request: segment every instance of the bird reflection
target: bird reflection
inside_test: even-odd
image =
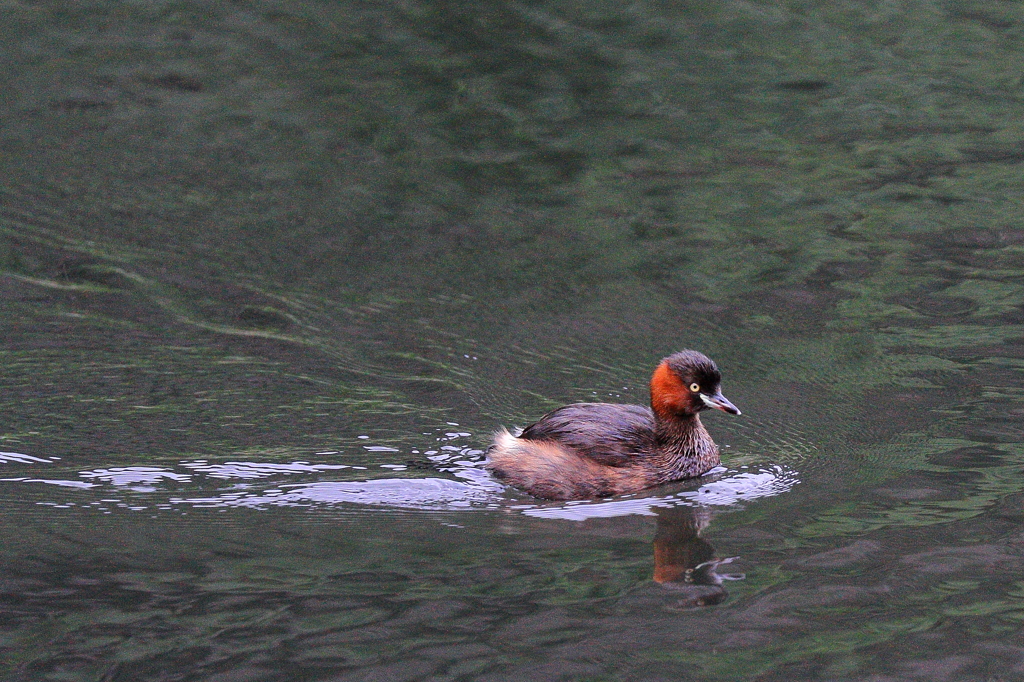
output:
[[[700,536],[701,531],[710,523],[711,511],[705,507],[676,506],[655,508],[657,523],[654,541],[654,581],[680,596],[676,606],[684,608],[715,605],[723,602],[728,596],[723,585],[725,581],[744,579],[744,574],[721,574],[717,572],[718,567],[731,562],[734,558],[717,558],[711,544]]]

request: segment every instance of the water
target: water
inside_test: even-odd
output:
[[[1024,678],[1022,359],[1024,272],[1020,8],[1006,3],[478,3],[10,3],[2,8],[4,87],[0,133],[0,502],[0,677],[6,680],[999,680]],[[645,402],[648,375],[661,357],[689,346],[718,360],[727,394],[744,416],[709,415],[705,423],[724,451],[721,471],[633,496],[573,503],[542,502],[497,484],[479,466],[491,433],[573,400]]]

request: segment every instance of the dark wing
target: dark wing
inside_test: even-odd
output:
[[[612,466],[623,466],[629,463],[630,459],[651,450],[654,444],[654,418],[650,409],[641,406],[600,403],[579,403],[563,407],[544,416],[536,423],[526,428],[519,437],[530,440],[554,441],[564,445],[602,464]]]

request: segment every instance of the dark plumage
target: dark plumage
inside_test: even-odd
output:
[[[499,478],[540,498],[566,500],[599,497],[637,491],[670,481],[699,476],[720,463],[718,448],[702,425],[698,413],[711,407],[735,414],[741,413],[720,392],[721,375],[714,362],[699,352],[684,350],[662,360],[651,378],[651,407],[602,403],[577,403],[560,408],[544,416],[516,437],[502,428],[488,452],[487,467]]]

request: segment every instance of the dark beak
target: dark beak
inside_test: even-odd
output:
[[[700,397],[707,406],[726,412],[733,415],[740,415],[741,411],[736,407],[719,392],[717,392],[713,395],[709,396],[701,393]]]

